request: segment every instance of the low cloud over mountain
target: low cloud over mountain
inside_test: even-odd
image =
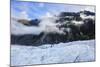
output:
[[[83,40],[94,39],[95,37],[95,14],[94,12],[83,10],[85,11],[75,12],[60,12],[59,14],[55,15],[48,13],[40,18],[34,19],[17,18],[13,17],[11,19],[11,43],[14,44],[29,45],[38,46],[44,44],[53,44],[61,42],[66,42],[79,40]]]

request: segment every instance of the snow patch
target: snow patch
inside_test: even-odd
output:
[[[46,44],[42,46],[37,47],[31,46],[24,46],[12,45],[11,48],[11,64],[12,66],[21,65],[26,65],[39,64],[43,64],[58,63],[65,63],[74,62],[93,61],[95,60],[95,40],[89,40],[85,41],[78,41],[66,43],[63,43],[55,44],[51,46],[51,44]]]

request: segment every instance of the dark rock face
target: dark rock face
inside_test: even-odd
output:
[[[38,26],[40,22],[40,20],[36,19],[32,20],[29,21],[29,22],[31,26]]]
[[[63,22],[67,20],[68,21],[72,21],[73,20],[78,21],[82,21],[82,18],[80,17],[80,13],[68,12],[61,12],[59,16],[60,18],[60,19],[56,21],[58,22],[59,21]],[[66,18],[66,16],[67,16],[67,17]]]
[[[84,10],[86,11],[82,11],[79,13],[83,13],[88,16],[91,15],[91,16],[95,16],[95,13],[93,12],[88,11]]]
[[[86,19],[85,21],[84,19],[84,23],[80,28],[81,30],[84,35],[88,35],[89,37],[93,36],[94,38],[95,34],[95,21],[91,19]]]
[[[28,21],[30,20],[20,19],[22,20],[18,20],[18,22],[24,24],[22,25],[31,26],[38,26],[40,22],[40,20],[36,19],[32,20]]]
[[[15,35],[11,35],[11,43],[14,44],[29,45],[32,45],[34,43],[33,38],[35,36],[29,35],[21,35],[23,36],[19,35],[21,36]]]
[[[30,25],[28,20],[22,19],[18,20],[19,23],[26,25]]]
[[[19,44],[24,45],[31,46],[29,45],[33,46],[31,45],[35,46],[38,46],[39,44],[38,45],[37,40],[39,40],[43,34],[41,34],[37,36],[37,35],[28,34],[26,35],[11,35],[11,44],[14,44],[21,45]]]
[[[43,32],[41,34],[37,35],[30,34],[22,35],[17,35],[11,34],[11,44],[23,45],[30,46],[39,46],[45,44],[56,44],[62,42],[67,42],[71,41],[82,40],[95,39],[95,20],[90,18],[86,19],[82,19],[80,16],[80,12],[76,13],[67,12],[63,12],[58,16],[61,18],[57,19],[55,23],[60,23],[63,25],[59,26],[59,29],[64,28],[65,30],[63,31],[67,34],[50,33],[46,34]],[[38,26],[40,22],[40,20],[36,19],[29,21],[29,23],[30,25],[28,26]],[[82,21],[85,23],[83,24],[82,24],[79,26],[72,23],[73,19],[75,21]],[[95,13],[87,11],[82,12],[87,15],[88,17],[88,15],[92,15],[95,16]],[[66,31],[67,28],[71,29],[70,30],[70,32]],[[63,22],[66,22],[64,25]],[[70,17],[65,17],[68,16]]]
[[[81,15],[79,13],[71,12],[61,12],[59,16],[61,17],[70,16],[77,16],[77,17]]]
[[[71,38],[68,38],[67,35],[51,34],[47,34],[44,39],[43,37],[44,35],[43,34],[38,36],[34,35],[19,35],[21,36],[15,35],[11,35],[11,44],[23,45],[30,46],[39,46],[43,44],[56,44],[62,42],[68,42],[70,40],[71,42]]]

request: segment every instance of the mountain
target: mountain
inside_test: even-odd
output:
[[[93,12],[88,11],[84,10],[85,11],[80,11],[80,13],[82,13],[88,16],[91,15],[91,16],[95,16],[95,13]]]
[[[17,19],[19,20],[15,23],[18,23],[20,22],[20,25],[21,23],[20,27],[16,28],[15,27],[13,28],[18,29],[17,36],[15,33],[11,33],[11,44],[25,45],[30,46],[28,45],[35,46],[39,46],[45,44],[56,44],[62,42],[64,43],[67,42],[75,41],[80,40],[84,40],[95,39],[95,13],[88,11],[81,11],[79,12],[61,12],[59,15],[55,16],[55,15],[51,17],[37,18],[39,19],[26,20],[20,19],[22,20]],[[16,32],[15,30],[11,30],[11,32]],[[10,23],[12,24],[15,22],[13,21]],[[22,34],[19,33],[24,33]],[[24,32],[25,31],[27,32]],[[38,33],[40,34],[37,34]]]

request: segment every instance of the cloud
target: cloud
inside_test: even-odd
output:
[[[72,23],[74,23],[76,25],[81,25],[85,23],[82,21],[74,21],[73,19]]]
[[[89,11],[96,13],[95,12],[95,7],[93,6],[87,6],[83,9],[80,10],[82,11],[86,10]]]
[[[30,17],[29,19],[28,15],[26,11],[22,11],[19,15],[19,19],[28,19],[29,21]]]
[[[44,3],[40,3],[39,6],[39,7],[43,8],[41,7],[44,7]]]
[[[96,16],[87,16],[84,14],[80,14],[80,17],[83,19],[93,19],[94,21],[95,17]]]
[[[45,16],[42,17],[40,24],[39,24],[41,28],[45,28],[43,30],[43,32],[48,33],[55,33],[64,34],[63,30],[61,30],[56,26],[60,24],[56,23],[55,23],[58,18],[58,17],[53,16],[53,15],[48,12],[47,12]]]
[[[39,26],[26,26],[16,21],[18,21],[18,18],[11,18],[11,34],[18,35],[31,34],[38,35],[42,32],[47,33],[53,33],[64,34],[63,30],[61,30],[56,26],[60,24],[56,23],[55,22],[57,18],[57,17],[54,16],[48,12],[45,16],[41,18],[41,23],[40,21]],[[27,14],[23,12],[22,14]],[[27,18],[26,16],[24,19]]]
[[[37,35],[41,33],[43,31],[42,28],[34,26],[29,27],[22,24],[16,21],[19,19],[15,18],[11,18],[11,34],[18,35],[31,34]]]

